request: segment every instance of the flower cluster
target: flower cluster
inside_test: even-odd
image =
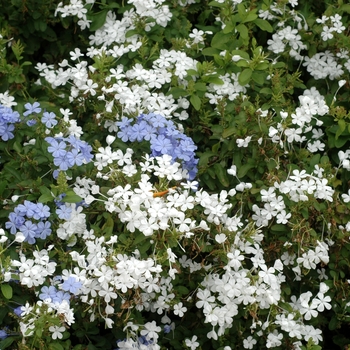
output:
[[[144,140],[150,142],[151,154],[152,157],[156,157],[164,155],[170,155],[173,162],[180,161],[183,169],[187,171],[189,180],[193,180],[196,176],[198,159],[195,158],[195,151],[197,148],[192,139],[187,136],[178,130],[173,122],[164,118],[163,116],[150,113],[152,114],[142,114],[137,118],[136,122],[132,124],[133,120],[124,117],[120,122],[116,122],[116,124],[119,128],[118,137],[125,142],[129,141],[133,142],[135,141],[139,142]]]
[[[11,234],[17,235],[19,231],[25,238],[24,241],[30,244],[34,244],[37,238],[44,239],[51,234],[51,223],[47,220],[50,216],[50,209],[48,206],[41,203],[34,203],[30,201],[25,200],[23,204],[20,204],[15,207],[14,211],[9,214],[9,220],[6,224],[5,227],[9,230]]]
[[[79,166],[87,163],[91,161],[93,157],[91,153],[92,147],[85,142],[77,138],[73,135],[66,137],[46,137],[45,139],[49,144],[48,150],[54,158],[54,163],[60,171],[65,171],[72,167],[76,165]]]
[[[3,141],[7,141],[10,139],[14,138],[14,136],[13,132],[15,128],[14,124],[19,122],[20,120],[20,116],[18,112],[14,111],[9,107],[4,106],[0,104],[0,136]]]

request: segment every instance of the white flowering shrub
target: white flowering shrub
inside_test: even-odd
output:
[[[347,332],[350,314],[350,223],[349,60],[347,23],[350,6],[340,1],[327,5],[319,2],[226,0],[141,0],[116,1],[72,0],[56,3],[53,9],[29,0],[25,12],[17,2],[4,7],[3,24],[0,40],[0,224],[0,348],[65,350],[100,349],[313,349],[344,349],[350,342]],[[39,54],[34,54],[36,42],[24,38],[38,31]],[[56,41],[57,47],[41,44]],[[28,34],[19,23],[27,23]],[[28,12],[29,20],[19,14]]]

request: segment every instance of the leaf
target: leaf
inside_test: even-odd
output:
[[[251,169],[255,167],[255,165],[247,163],[248,164],[245,164],[239,167],[237,174],[238,178],[244,177],[248,172]]]
[[[251,10],[243,20],[242,23],[251,22],[257,19],[258,16],[257,15],[255,12],[255,10],[252,11]]]
[[[211,56],[218,55],[220,52],[221,51],[213,47],[207,47],[202,50],[202,54],[205,56]]]
[[[16,339],[17,341],[16,337],[12,337],[14,336],[10,337],[7,337],[7,338],[0,341],[0,349],[2,350],[7,348],[12,345],[12,344]]]
[[[47,194],[49,193],[44,193],[46,194],[42,194],[38,199],[38,202],[42,203],[46,203],[52,201],[54,197],[53,197],[51,193]]]
[[[5,283],[4,283],[2,284],[1,285],[1,289],[2,293],[7,300],[8,298],[8,300],[12,298],[13,294],[13,292],[12,288],[9,284]]]
[[[342,11],[350,13],[350,4],[343,4],[340,8],[339,10]]]
[[[253,21],[258,27],[264,31],[271,33],[273,32],[273,29],[269,22],[263,19],[258,18]]]
[[[82,201],[82,198],[74,193],[75,192],[67,192],[65,197],[62,200],[62,202],[71,203],[77,203]]]
[[[210,158],[217,155],[216,153],[209,151],[208,152],[202,153],[199,158],[199,167],[206,166],[208,163]]]
[[[170,94],[176,99],[178,99],[180,97],[186,96],[188,95],[188,91],[186,91],[186,90],[179,87],[173,87],[173,89],[172,87],[168,93],[169,96]]]
[[[130,30],[126,32],[125,37],[128,38],[138,34],[138,31],[134,29],[132,30]]]
[[[337,140],[342,133],[343,133],[346,128],[346,124],[345,120],[341,119],[339,120],[338,121],[338,128],[335,135],[335,139]]]
[[[215,171],[217,179],[218,179],[223,186],[227,187],[229,186],[229,182],[227,174],[226,168],[225,168],[219,163],[215,163],[213,167]]]
[[[223,138],[227,138],[231,136],[232,135],[233,135],[237,132],[237,128],[235,127],[230,127],[226,129],[225,128],[222,134],[222,135]]]
[[[55,343],[50,343],[49,346],[49,350],[64,350],[64,349],[61,344],[57,343],[59,342],[53,342]]]
[[[261,72],[257,72],[255,70],[252,74],[252,77],[253,81],[260,85],[263,85],[265,82],[266,78],[266,74]]]
[[[272,95],[272,90],[270,88],[264,87],[266,88],[262,88],[259,92],[261,93],[259,94]]]
[[[201,82],[198,82],[194,84],[194,89],[198,91],[204,91],[204,93],[207,89],[206,86],[207,85]]]
[[[271,229],[273,231],[279,232],[283,232],[286,231],[287,226],[282,224],[276,224],[272,226]]]
[[[232,40],[230,39],[232,38],[230,34],[224,34],[223,32],[219,32],[215,34],[211,42],[211,46],[220,50],[226,50],[227,48],[226,42],[227,43]]]
[[[103,26],[106,20],[107,12],[108,14],[108,9],[105,9],[101,11],[92,15],[91,15],[89,19],[92,20],[89,30],[94,32],[95,31]]]
[[[190,100],[190,101],[192,105],[195,109],[196,110],[198,111],[199,110],[201,106],[201,102],[200,98],[197,95],[193,94],[195,95],[191,95]]]
[[[243,86],[249,83],[250,80],[253,72],[250,68],[245,68],[240,74],[238,78],[238,80],[239,84]]]
[[[208,76],[210,77],[202,77],[202,79],[209,83],[211,83],[217,85],[222,85],[224,84],[223,80],[218,77],[212,76]]]
[[[239,24],[236,28],[237,30],[240,34],[242,38],[243,39],[247,40],[249,36],[248,33],[248,28],[243,24]]]

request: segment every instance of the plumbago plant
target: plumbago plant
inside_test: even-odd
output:
[[[55,14],[69,31],[70,22],[83,41],[67,58],[56,63],[34,62],[39,79],[21,95],[10,83],[0,95],[0,196],[2,201],[0,238],[1,268],[0,348],[23,349],[265,349],[344,349],[350,342],[345,331],[349,324],[350,193],[348,189],[350,165],[348,94],[349,57],[348,16],[350,6],[339,1],[326,6],[315,2],[299,5],[297,0],[269,1],[220,0],[216,1],[126,1],[122,6],[119,2],[70,0],[57,5]],[[2,65],[9,71],[20,64],[24,46],[20,48],[17,64],[6,62],[10,39],[2,37]],[[24,86],[23,70],[18,71]]]

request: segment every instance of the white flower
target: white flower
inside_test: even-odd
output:
[[[216,234],[215,239],[219,244],[224,243],[226,241],[227,237],[224,233],[220,234]]]
[[[191,340],[189,339],[185,339],[185,343],[187,347],[188,347],[192,350],[198,349],[196,348],[200,345],[199,344],[196,340],[197,340],[197,336],[194,335]]]
[[[61,334],[65,331],[65,327],[54,326],[50,326],[49,329],[50,332],[52,332],[52,339],[54,339],[54,340],[58,338],[58,339],[62,339],[63,338],[63,334]]]
[[[187,308],[183,306],[183,303],[181,302],[179,303],[174,305],[174,311],[173,309],[174,314],[180,316],[178,317],[183,317],[184,314],[187,310]]]

